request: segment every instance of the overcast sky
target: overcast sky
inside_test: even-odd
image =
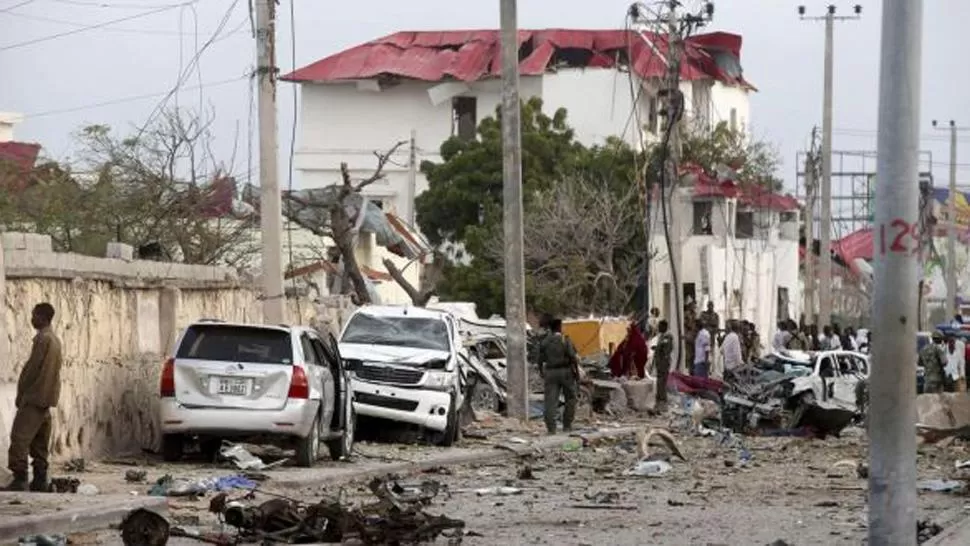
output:
[[[248,0],[200,0],[187,7],[165,9],[179,0],[0,0],[0,110],[28,114],[27,120],[17,128],[16,139],[41,143],[50,158],[70,159],[73,133],[84,124],[101,123],[123,130],[145,122],[198,50],[212,35],[228,12],[229,18],[220,36],[199,57],[198,70],[188,74],[177,100],[181,106],[213,105],[216,113],[217,154],[227,158],[238,148],[237,171],[245,173],[251,107],[249,85],[245,77],[254,64],[254,41],[249,33]],[[820,123],[822,99],[823,23],[798,20],[795,0],[723,0],[716,3],[715,28],[743,35],[742,63],[746,77],[760,89],[752,97],[752,124],[755,135],[776,144],[783,156],[782,176],[793,185],[796,151],[805,149],[812,126]],[[296,12],[296,65],[301,66],[353,45],[400,30],[497,28],[499,0],[373,0],[358,3],[316,0],[282,0],[278,33],[280,65],[285,73],[291,67],[290,48],[293,27],[288,13],[292,1]],[[931,120],[956,118],[959,125],[970,127],[970,74],[965,53],[970,45],[964,21],[970,20],[970,3],[966,0],[932,0],[925,2],[922,101],[923,148],[933,153],[937,185],[945,184],[948,174],[948,134],[931,129]],[[861,20],[837,23],[835,42],[835,149],[871,150],[876,147],[877,99],[881,1],[859,0],[864,8]],[[621,28],[629,0],[520,0],[519,28]],[[280,83],[281,163],[285,165],[293,114],[291,84]],[[966,151],[958,161],[958,181],[970,185],[970,134],[968,130],[960,139]],[[822,15],[828,2],[807,1],[809,15]],[[850,14],[853,2],[835,2],[841,13]],[[84,28],[127,17],[133,19],[88,30]]]

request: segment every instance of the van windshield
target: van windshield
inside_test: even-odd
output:
[[[363,313],[359,313],[352,318],[344,332],[341,341],[343,343],[382,345],[446,351],[450,351],[450,340],[446,324],[443,320],[432,318],[395,316],[391,317],[377,317]]]
[[[193,325],[187,329],[176,354],[177,359],[211,360],[244,363],[268,363],[291,364],[293,356],[290,335],[285,331],[267,328],[211,324],[213,325]]]

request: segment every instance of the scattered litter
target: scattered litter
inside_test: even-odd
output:
[[[91,484],[82,484],[77,489],[77,494],[89,496],[94,496],[99,494],[99,489],[95,485]]]
[[[239,444],[224,444],[220,450],[220,455],[224,458],[233,462],[236,467],[241,470],[264,470],[269,466],[258,457],[252,454]]]
[[[578,451],[582,449],[584,444],[583,440],[580,438],[571,438],[561,446],[563,450],[569,452],[573,452]]]
[[[57,534],[59,535],[33,535],[20,538],[17,542],[18,546],[68,546],[68,538],[64,535]]]
[[[937,479],[933,480],[926,480],[918,482],[917,486],[918,490],[938,492],[959,492],[964,490],[966,486],[966,482],[954,480],[946,480]]]
[[[423,473],[428,474],[450,475],[454,474],[452,470],[444,466],[436,466],[424,470]]]
[[[856,469],[857,475],[860,479],[868,479],[869,475],[869,466],[861,460],[858,464]]]
[[[177,479],[169,475],[165,475],[156,482],[147,493],[152,496],[167,496],[171,497],[190,496],[200,496],[212,491],[225,491],[235,489],[255,489],[258,484],[251,479],[241,475],[224,476],[215,478],[198,479],[194,480],[181,478]]]
[[[928,541],[935,536],[939,534],[943,531],[943,527],[935,523],[928,520],[921,520],[917,522],[917,533],[918,545]]]
[[[533,469],[530,465],[525,465],[518,470],[517,475],[518,480],[535,480],[536,478],[534,474]]]
[[[63,478],[59,477],[57,478],[51,478],[50,483],[49,492],[58,493],[77,493],[78,489],[81,484],[79,479],[73,478]]]
[[[575,504],[570,506],[571,508],[578,509],[608,510],[616,510],[631,511],[638,510],[638,506],[634,505],[601,504]]]
[[[628,475],[632,475],[648,477],[657,477],[667,473],[672,469],[672,465],[666,461],[654,460],[641,460],[635,467],[627,472]]]
[[[144,482],[147,476],[147,472],[143,470],[136,470],[132,469],[125,472],[125,478],[126,482],[133,483],[139,483]]]
[[[816,507],[838,507],[839,505],[840,504],[836,501],[829,500],[825,501],[821,501],[815,504]]]
[[[526,440],[518,437],[511,437],[507,439],[508,444],[509,443],[518,444],[526,444],[530,443]]]
[[[608,492],[599,492],[592,494],[588,493],[584,495],[586,499],[596,504],[614,504],[618,502],[620,498],[619,492],[610,491]]]
[[[163,546],[167,544],[170,534],[170,526],[166,519],[154,512],[144,509],[138,509],[129,513],[123,520],[120,526],[122,541],[125,546]]]
[[[85,472],[86,467],[86,463],[85,459],[81,458],[73,458],[68,461],[64,463],[63,467],[64,471],[68,472],[72,472],[79,473]]]
[[[673,435],[667,430],[657,428],[653,428],[648,431],[644,428],[637,430],[637,457],[641,460],[650,457],[650,442],[655,438],[659,438],[670,453],[684,461],[687,460],[679,448]]]
[[[479,496],[505,496],[518,495],[522,493],[522,489],[513,487],[489,487],[487,488],[474,489],[474,492]]]
[[[970,468],[970,459],[963,461],[956,461],[955,464],[955,468],[957,469]]]

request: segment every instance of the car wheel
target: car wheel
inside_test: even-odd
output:
[[[315,464],[318,459],[319,455],[320,433],[319,428],[319,417],[314,419],[309,435],[299,439],[296,446],[296,461],[298,466],[306,468],[311,467]]]
[[[183,435],[175,434],[165,434],[162,438],[162,454],[164,462],[175,462],[180,461],[183,455],[184,439]]]
[[[460,419],[459,410],[456,406],[455,396],[452,395],[447,418],[447,424],[446,429],[442,432],[435,434],[437,438],[436,444],[443,447],[452,447],[460,438],[460,430],[459,421]]]
[[[328,441],[327,445],[331,457],[334,461],[338,461],[344,458],[349,458],[352,456],[357,417],[352,405],[347,418],[347,423],[342,435],[338,438]]]
[[[475,382],[472,383],[470,391],[470,406],[475,413],[486,412],[495,412],[499,410],[500,403],[497,395],[488,383],[476,378]]]
[[[813,392],[805,392],[799,398],[796,407],[795,407],[790,419],[788,428],[796,428],[802,419],[809,406],[815,403],[816,398]]]

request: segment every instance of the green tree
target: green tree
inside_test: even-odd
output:
[[[690,131],[685,136],[682,147],[682,161],[696,164],[712,174],[721,166],[735,170],[739,181],[762,185],[773,190],[780,190],[784,184],[777,174],[781,163],[779,154],[776,148],[767,142],[753,138],[739,131],[731,129],[725,122],[721,122],[710,131]]]

